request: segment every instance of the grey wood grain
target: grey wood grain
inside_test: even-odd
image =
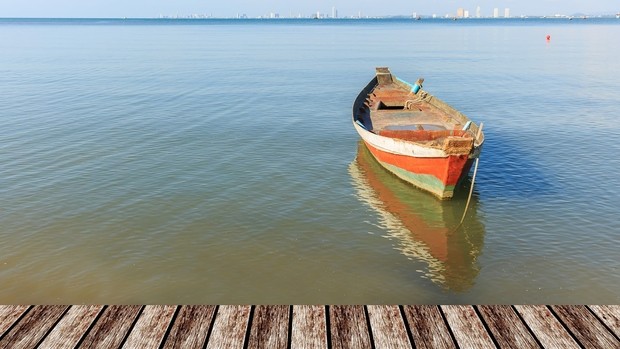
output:
[[[9,329],[30,307],[26,305],[0,305],[0,340]]]
[[[515,308],[521,316],[529,328],[540,342],[546,348],[564,348],[569,349],[576,348],[580,348],[577,343],[565,329],[560,322],[545,305],[515,305]]]
[[[60,318],[69,306],[52,305],[50,306],[34,306],[0,341],[0,348],[10,348],[12,349],[31,348],[35,347]]]
[[[173,324],[170,332],[163,346],[164,349],[181,348],[202,348],[206,342],[208,332],[212,322],[213,317],[215,313],[216,306],[194,306],[182,306]]]
[[[403,308],[416,348],[441,349],[454,349],[456,346],[451,336],[448,328],[442,316],[438,306],[432,305],[418,305],[414,306],[404,306]]]
[[[177,306],[153,305],[147,305],[143,310],[134,326],[131,330],[122,348],[159,348],[170,325],[173,316],[176,310]]]
[[[116,305],[105,308],[103,312],[93,327],[88,333],[79,346],[81,348],[119,348],[124,340],[140,312],[143,306],[135,305]]]
[[[398,306],[392,305],[368,305],[367,308],[371,332],[375,348],[378,349],[388,349],[413,348],[408,336],[406,327]]]
[[[443,305],[441,308],[452,331],[456,341],[461,348],[496,348],[495,344],[472,306],[468,305]]]
[[[331,336],[331,344],[333,349],[360,348],[371,348],[371,341],[365,313],[363,305],[350,305],[348,306],[329,306],[329,313]]]
[[[69,308],[69,309],[48,335],[38,348],[50,349],[71,348],[76,347],[80,340],[85,334],[104,307],[100,305],[77,305]]]
[[[251,310],[251,306],[247,305],[221,305],[218,309],[210,338],[208,340],[207,349],[223,348],[232,349],[239,348],[243,348]]]
[[[551,308],[574,336],[580,344],[587,348],[602,348],[615,349],[620,348],[620,342],[616,339],[612,333],[608,331],[598,319],[587,309],[585,305],[575,305],[571,306],[565,305],[553,305]]]
[[[478,309],[500,348],[541,348],[517,314],[510,305],[480,305]]]
[[[293,314],[291,334],[291,349],[324,349],[328,348],[327,340],[326,319],[326,310],[325,306],[315,305],[297,305],[293,307]]]
[[[589,307],[607,326],[616,336],[616,337],[620,337],[620,305],[590,305]]]
[[[288,330],[290,306],[279,305],[265,306],[261,305],[256,307],[252,318],[250,334],[248,341],[248,348],[253,349],[264,348],[283,349],[287,348],[288,342]]]
[[[325,306],[293,306],[292,315],[290,306],[257,306],[250,320],[251,306],[220,306],[216,315],[215,306],[151,306],[116,306],[104,307],[96,306],[0,306],[0,344],[0,348],[70,348],[78,344],[83,348],[118,348],[122,343],[127,348],[163,348],[202,347],[206,344],[207,348],[286,348],[290,338],[291,348],[334,348],[392,348],[411,347],[413,343],[418,348],[455,348],[454,337],[460,348],[495,348],[494,339],[501,348],[524,348],[537,347],[539,342],[546,348],[577,348],[580,344],[587,348],[620,348],[618,333],[620,326],[620,305],[566,306],[478,306],[481,319],[472,306],[404,306],[401,311],[397,306],[331,306],[327,312]],[[485,323],[492,334],[487,333]],[[412,337],[407,334],[407,325]]]

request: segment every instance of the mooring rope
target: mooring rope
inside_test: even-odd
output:
[[[474,187],[476,175],[478,169],[479,157],[476,158],[476,159],[473,176],[472,177],[472,181],[468,197],[464,211],[462,218],[457,228],[462,224],[465,218],[472,195]],[[480,137],[482,132],[483,124],[484,123],[480,123],[476,137],[473,142],[476,142]]]
[[[464,211],[462,218],[459,224],[459,226],[462,224],[465,218],[472,195],[476,176],[478,167],[479,159],[480,158],[476,158],[475,166],[470,189],[469,194]]]

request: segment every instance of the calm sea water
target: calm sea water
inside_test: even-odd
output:
[[[0,21],[0,303],[613,303],[620,303],[620,175],[620,40],[620,20],[409,21],[405,20],[280,21],[48,20],[4,20]],[[468,186],[452,202],[441,202],[403,183],[381,169],[360,144],[350,120],[351,106],[359,90],[373,77],[375,66],[389,66],[397,76],[410,81],[425,76],[425,88],[485,126],[486,141],[464,226],[456,228],[464,210]]]

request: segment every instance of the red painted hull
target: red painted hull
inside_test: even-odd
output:
[[[468,155],[452,155],[445,158],[421,158],[385,152],[378,149],[369,144],[366,144],[369,149],[375,158],[382,163],[389,164],[395,166],[413,174],[419,174],[430,175],[436,178],[445,186],[456,186],[464,175],[468,172],[472,162],[468,160]]]

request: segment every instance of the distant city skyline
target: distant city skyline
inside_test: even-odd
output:
[[[211,2],[196,0],[88,0],[1,0],[0,5],[0,17],[101,17],[154,18],[162,16],[175,16],[184,17],[196,14],[203,16],[229,18],[244,15],[249,18],[278,16],[279,17],[307,17],[321,14],[327,17],[374,17],[417,14],[421,15],[442,17],[450,15],[457,16],[462,8],[462,18],[467,11],[468,17],[494,17],[494,10],[498,9],[500,18],[505,15],[505,9],[509,7],[510,17],[541,15],[570,15],[580,13],[591,15],[606,14],[614,14],[620,12],[620,2],[616,0],[489,0],[414,0],[410,1],[394,0],[384,0],[380,2],[368,0],[299,0],[295,2],[280,0],[229,0],[225,2]]]

